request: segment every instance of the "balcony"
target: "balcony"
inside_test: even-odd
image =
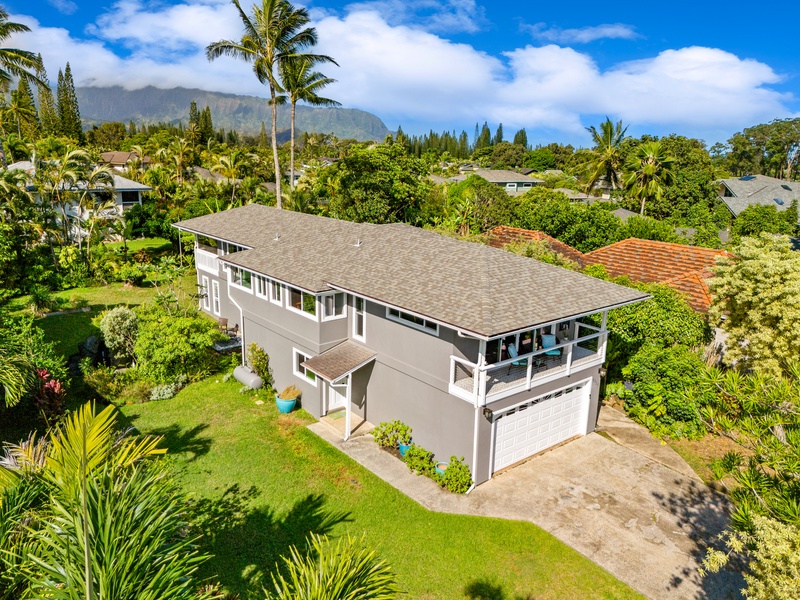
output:
[[[449,388],[450,393],[463,399],[483,405],[517,393],[526,391],[537,385],[570,375],[577,369],[604,364],[607,335],[607,331],[579,322],[577,332],[584,335],[574,340],[562,340],[552,348],[541,349],[492,364],[478,365],[462,358],[451,355],[450,383]],[[561,351],[556,355],[555,350]]]
[[[197,269],[211,273],[215,275],[219,275],[219,267],[217,254],[195,247],[195,265]]]

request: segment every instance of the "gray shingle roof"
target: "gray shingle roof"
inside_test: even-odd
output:
[[[756,175],[743,178],[732,178],[720,180],[721,185],[728,189],[733,196],[720,196],[721,200],[726,204],[733,215],[737,216],[749,206],[754,205],[774,206],[779,211],[787,210],[794,199],[800,201],[800,182],[782,180],[762,175]],[[781,200],[783,204],[775,202],[775,198]]]
[[[375,358],[377,354],[373,351],[351,340],[347,340],[304,362],[304,366],[327,381],[334,381],[351,372]]]
[[[428,317],[462,330],[488,337],[644,299],[648,296],[641,292],[479,244],[460,241],[404,224],[378,225],[348,222],[256,205],[242,207],[177,223],[178,228],[254,248],[226,256],[228,262],[313,292],[339,288]]]

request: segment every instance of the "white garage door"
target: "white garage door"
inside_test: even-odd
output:
[[[504,468],[558,443],[577,435],[584,435],[586,431],[591,379],[580,384],[552,392],[552,393],[534,398],[495,417],[494,471]]]

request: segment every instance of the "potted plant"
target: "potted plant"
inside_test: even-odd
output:
[[[449,465],[449,463],[445,461],[438,461],[435,465],[435,471],[438,475],[443,477]]]
[[[282,413],[288,413],[292,411],[296,404],[297,400],[301,393],[299,389],[293,384],[283,389],[276,397],[276,403],[278,410]]]
[[[412,444],[411,432],[411,428],[405,425],[401,428],[398,428],[397,433],[397,445],[401,456],[405,457],[407,452]]]

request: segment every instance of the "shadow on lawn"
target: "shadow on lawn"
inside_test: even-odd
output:
[[[204,567],[204,576],[217,580],[228,590],[246,597],[248,593],[271,585],[271,574],[283,567],[279,557],[288,554],[290,546],[304,547],[309,533],[329,534],[335,525],[351,520],[349,513],[325,511],[325,495],[311,494],[299,500],[284,515],[278,515],[272,508],[265,506],[251,506],[262,493],[257,487],[241,488],[237,483],[229,487],[216,499],[202,498],[191,503],[190,520],[201,530],[204,549],[215,556]]]
[[[166,427],[158,428],[148,431],[148,435],[164,437],[160,447],[166,447],[170,455],[183,454],[187,454],[187,462],[193,461],[207,454],[211,448],[212,442],[210,437],[201,436],[200,434],[210,427],[208,424],[202,423],[190,429],[184,429],[178,425],[174,424]]]
[[[485,578],[480,578],[469,583],[465,586],[464,591],[465,597],[471,600],[535,600],[535,596],[531,594],[524,596],[517,595],[511,596],[506,593],[502,586],[491,581]]]
[[[709,547],[720,547],[719,535],[729,524],[730,501],[723,495],[695,482],[691,483],[681,494],[672,493],[668,495],[654,494],[659,503],[680,519],[679,525],[694,544],[691,553],[694,559],[701,564]],[[704,600],[723,600],[742,597],[740,592],[745,583],[742,574],[744,566],[733,560],[726,568],[717,573],[709,573],[702,579],[697,572],[687,569],[674,575],[670,584],[671,588],[677,588],[685,578],[699,580],[703,595],[699,597]]]

